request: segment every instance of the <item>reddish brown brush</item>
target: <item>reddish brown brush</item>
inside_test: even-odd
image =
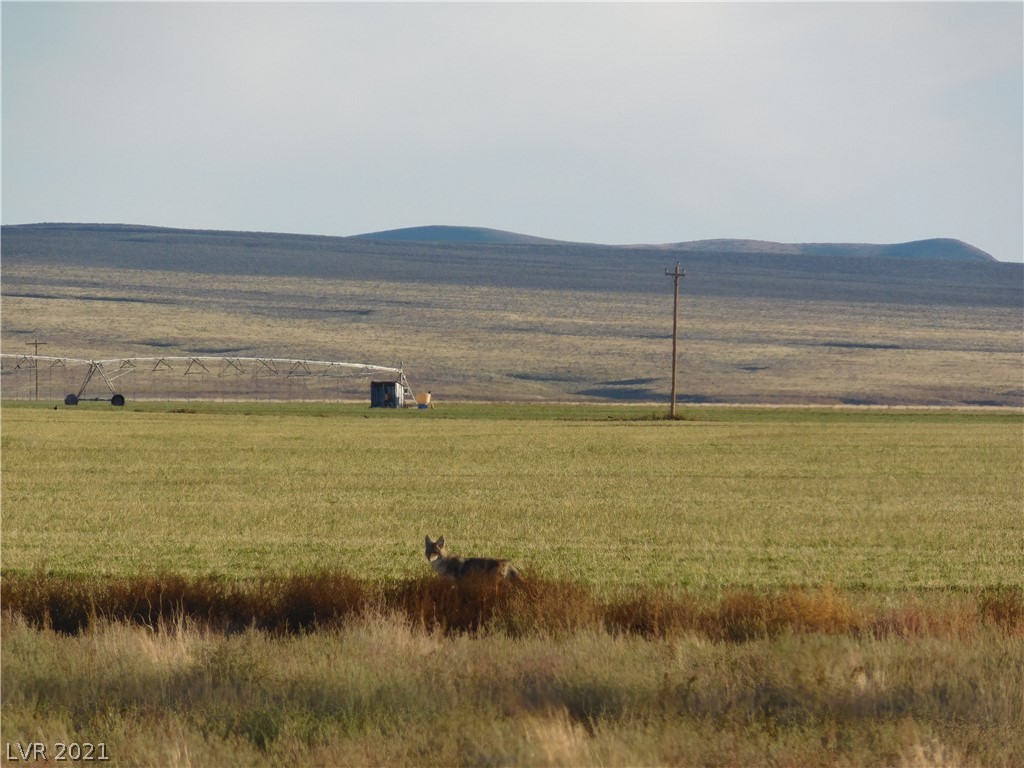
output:
[[[513,637],[540,634],[556,635],[587,628],[652,638],[692,633],[723,643],[775,637],[785,632],[887,636],[968,636],[984,626],[1009,635],[1024,635],[1024,589],[1002,588],[932,599],[909,593],[894,605],[857,605],[831,587],[782,591],[729,590],[718,596],[650,589],[602,600],[586,585],[532,578],[511,581],[481,574],[454,582],[431,575],[401,579],[383,584],[362,581],[343,571],[325,571],[242,581],[168,574],[120,578],[77,578],[40,574],[5,576],[2,585],[3,609],[21,615],[29,624],[67,634],[78,634],[98,620],[123,621],[157,628],[184,618],[218,631],[230,632],[253,628],[277,632],[303,632],[340,624],[373,610],[397,614],[421,629],[449,633],[500,631]]]
[[[979,608],[984,619],[1009,632],[1013,632],[1024,635],[1024,589],[1017,587],[1004,587],[985,590],[982,594],[979,603]]]
[[[438,628],[447,632],[474,632],[489,624],[496,614],[507,612],[516,583],[486,575],[476,575],[454,582],[431,576],[401,580],[383,589],[382,607],[406,616],[413,624],[430,631]]]

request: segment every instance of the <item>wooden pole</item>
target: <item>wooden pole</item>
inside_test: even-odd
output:
[[[674,271],[665,270],[665,275],[673,277],[674,285],[673,320],[672,343],[672,368],[670,409],[669,418],[676,419],[677,381],[678,357],[678,315],[679,293],[679,279],[685,276],[685,271],[680,269],[680,263],[677,262]]]

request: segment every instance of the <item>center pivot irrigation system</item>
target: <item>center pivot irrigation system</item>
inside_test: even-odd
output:
[[[165,372],[179,372],[183,375],[207,374],[218,377],[233,376],[255,379],[271,377],[294,378],[333,378],[342,379],[383,376],[390,377],[402,390],[408,400],[414,401],[415,397],[402,368],[387,367],[361,363],[259,357],[205,356],[127,357],[99,360],[33,355],[0,354],[4,369],[13,370],[38,370],[44,365],[50,368],[66,368],[70,365],[87,365],[84,380],[76,393],[66,394],[64,405],[75,406],[81,401],[108,401],[115,406],[124,406],[126,400],[115,385],[120,378],[136,371]],[[110,397],[83,397],[86,387],[98,376],[110,392]]]

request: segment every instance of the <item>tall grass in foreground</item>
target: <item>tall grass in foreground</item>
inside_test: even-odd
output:
[[[321,573],[245,582],[175,576],[79,580],[41,575],[4,578],[2,666],[4,740],[102,743],[113,764],[125,765],[783,765],[1013,765],[1024,749],[1024,595],[1017,589],[849,597],[832,589],[738,590],[716,595],[648,590],[607,598],[580,584],[535,580],[516,590],[487,582],[457,586],[431,578],[366,583],[344,573]]]
[[[112,764],[149,766],[354,765],[902,765],[906,766],[1013,765],[1024,752],[1024,637],[978,624],[968,636],[884,636],[784,632],[739,643],[713,641],[689,631],[655,638],[585,626],[555,635],[543,632],[514,636],[500,630],[455,634],[426,630],[399,613],[369,610],[332,629],[286,634],[251,629],[235,633],[215,632],[185,615],[154,628],[100,619],[75,636],[35,628],[18,615],[4,612],[2,657],[4,740],[102,743]]]

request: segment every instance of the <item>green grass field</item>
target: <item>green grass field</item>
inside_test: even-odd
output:
[[[424,572],[423,536],[443,534],[459,555],[505,555],[532,573],[555,579],[576,579],[604,590],[650,584],[674,588],[833,586],[842,589],[974,588],[1024,583],[1024,444],[1019,413],[987,413],[692,409],[686,421],[655,420],[652,408],[445,406],[430,411],[380,412],[357,406],[190,405],[186,408],[137,404],[119,410],[100,404],[55,410],[18,404],[3,408],[4,571],[49,571],[65,574],[172,572],[244,577],[342,566],[361,578],[384,579]]]
[[[444,405],[431,411],[371,411],[363,406],[292,404],[85,404],[70,409],[7,403],[2,411],[3,577],[2,707],[4,739],[10,746],[44,743],[52,760],[60,743],[89,743],[118,766],[444,765],[1013,766],[1024,749],[1024,417],[1017,412],[693,408],[671,423],[649,407]],[[423,553],[424,534],[444,534],[458,554],[510,556],[540,587],[520,593],[499,620],[454,633],[422,619],[461,593],[431,578]],[[258,626],[226,632],[202,613],[158,606],[174,584],[243,615],[247,600],[296,615],[288,597],[318,605],[348,605],[347,588],[363,602],[334,621],[285,632]],[[35,624],[31,602],[78,601],[89,625],[68,635]],[[136,615],[156,617],[132,623],[108,608],[119,593]]]

